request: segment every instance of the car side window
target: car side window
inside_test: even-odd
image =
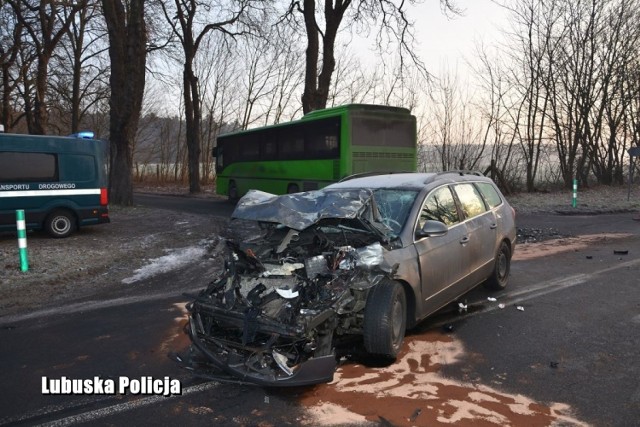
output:
[[[487,208],[480,193],[472,183],[464,183],[462,184],[458,184],[454,186],[454,190],[461,204],[463,212],[466,218],[471,218],[482,214],[487,211]]]
[[[490,208],[494,208],[502,203],[502,199],[498,191],[494,186],[489,183],[476,183],[476,185],[482,194],[485,200],[490,207]]]
[[[418,222],[418,228],[421,229],[427,220],[434,220],[442,222],[449,226],[458,223],[460,220],[456,206],[455,200],[448,185],[437,189],[428,195],[422,209]]]

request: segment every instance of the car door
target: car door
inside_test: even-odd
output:
[[[463,214],[463,221],[467,231],[469,240],[463,255],[463,265],[465,280],[468,286],[473,286],[485,279],[493,264],[497,241],[497,222],[495,214],[485,203],[481,194],[473,183],[461,183],[453,185],[453,189],[459,201]]]
[[[449,302],[455,297],[455,286],[463,277],[463,259],[467,235],[465,226],[461,222],[461,217],[451,190],[449,186],[442,186],[429,193],[423,203],[416,225],[416,230],[421,229],[426,220],[434,220],[442,222],[448,226],[448,232],[442,236],[432,236],[416,239],[415,246],[419,261],[423,303],[423,316],[428,315]]]

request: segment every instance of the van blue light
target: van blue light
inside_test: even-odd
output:
[[[68,136],[73,137],[85,139],[93,139],[95,135],[96,134],[92,131],[82,131]]]

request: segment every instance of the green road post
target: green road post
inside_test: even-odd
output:
[[[25,217],[24,210],[16,210],[16,219],[19,251],[20,265],[21,271],[24,272],[28,271],[29,266],[28,263],[27,244],[26,231]]]

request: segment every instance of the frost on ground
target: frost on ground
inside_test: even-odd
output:
[[[66,239],[53,239],[40,232],[28,232],[29,272],[20,272],[17,244],[15,233],[0,233],[0,316],[25,312],[89,298],[119,297],[140,287],[142,279],[183,267],[190,262],[215,265],[220,264],[210,258],[220,251],[216,246],[220,233],[226,226],[227,220],[209,216],[137,207],[124,208],[111,206],[110,211],[111,223],[86,228]],[[176,283],[168,283],[161,286],[180,285]],[[126,279],[131,280],[127,285],[122,281]],[[203,287],[207,283],[203,277]]]

